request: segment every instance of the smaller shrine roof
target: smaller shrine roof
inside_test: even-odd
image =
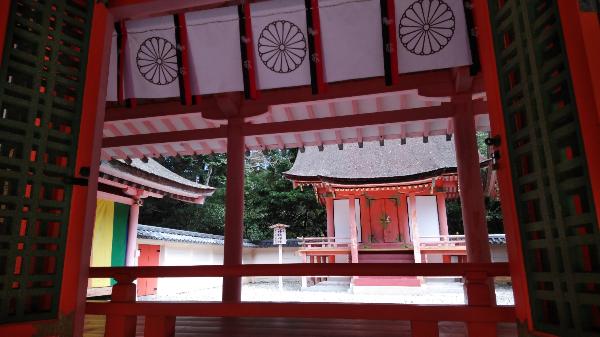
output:
[[[358,144],[344,144],[343,149],[339,149],[337,145],[324,145],[321,152],[317,147],[307,147],[304,152],[299,152],[292,168],[283,174],[286,178],[297,181],[314,182],[320,181],[325,182],[346,184],[375,183],[389,183],[404,182],[427,178],[457,171],[457,166],[453,140],[447,140],[445,136],[431,136],[426,143],[420,138],[407,138],[406,143],[402,145],[401,140],[386,140],[382,147],[379,142],[365,142],[361,149]]]
[[[153,159],[148,158],[146,159],[133,159],[129,160],[115,159],[107,161],[102,161],[100,167],[100,178],[104,178],[124,186],[128,186],[168,196],[184,201],[201,203],[204,197],[213,195],[215,188],[197,183],[180,176],[169,170]]]

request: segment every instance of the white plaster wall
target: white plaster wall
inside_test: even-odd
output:
[[[159,262],[161,266],[176,266],[199,265],[220,265],[223,261],[223,246],[213,245],[202,245],[151,240],[139,240],[138,244],[156,244],[160,245],[160,253]],[[185,292],[209,288],[218,287],[222,285],[222,278],[158,278],[157,294],[169,294]]]
[[[437,204],[435,196],[416,196],[416,210],[417,216],[418,232],[421,237],[426,236],[440,236]],[[409,222],[412,234],[413,227],[412,220],[410,217],[410,210],[409,213]],[[422,239],[421,242],[426,241],[437,241],[433,239]],[[410,198],[407,198],[409,206],[411,205]]]
[[[338,238],[347,239],[339,242],[350,242],[350,238],[349,207],[349,203],[348,199],[335,199],[333,207],[334,215],[335,237]],[[360,200],[355,198],[355,218],[357,226],[357,234],[358,242],[362,241],[361,233],[360,210]]]
[[[508,262],[507,248],[506,245],[491,245],[491,250],[492,262]]]
[[[273,247],[257,248],[244,248],[244,264],[278,264],[278,246]],[[282,264],[299,263],[303,263],[301,256],[298,253],[298,247],[283,247],[282,252]],[[278,277],[269,277],[260,276],[254,277],[247,278],[247,282],[271,281],[278,280]],[[301,277],[290,276],[288,277],[284,277],[284,280],[299,280]]]

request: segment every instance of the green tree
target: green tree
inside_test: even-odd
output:
[[[326,226],[325,208],[317,202],[312,189],[293,189],[292,183],[283,177],[282,173],[291,168],[296,155],[296,150],[274,150],[262,152],[252,151],[246,155],[244,237],[253,240],[271,239],[272,231],[269,226],[276,223],[289,224],[288,237],[322,235]],[[215,193],[202,205],[189,204],[166,198],[161,199],[148,198],[141,210],[140,223],[144,224],[216,234],[223,234],[225,217],[226,161],[226,155],[222,154],[203,155],[162,158],[158,161],[172,171],[185,177],[216,188]]]

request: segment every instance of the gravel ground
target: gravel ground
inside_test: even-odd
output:
[[[338,286],[333,286],[326,290],[315,291],[307,290],[302,291],[300,281],[285,281],[283,291],[278,291],[278,282],[261,282],[244,284],[242,291],[242,301],[295,302],[338,302],[361,303],[388,303],[411,304],[464,304],[464,295],[462,283],[455,282],[451,283],[433,282],[426,283],[419,287],[394,287],[394,289],[379,289],[387,287],[377,287],[376,293],[352,293],[347,290],[343,290]],[[221,288],[217,287],[187,292],[146,296],[137,299],[142,301],[221,301]],[[498,305],[515,305],[511,286],[504,284],[496,284],[496,297]]]

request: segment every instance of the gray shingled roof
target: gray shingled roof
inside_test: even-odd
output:
[[[131,163],[121,159],[115,159],[108,161],[101,161],[100,172],[103,173],[114,171],[122,173],[123,177],[116,177],[127,180],[127,175],[133,176],[182,191],[203,195],[210,195],[214,192],[215,188],[197,183],[189,180],[176,174],[149,157],[146,162],[140,159],[131,159]],[[108,173],[110,176],[115,174]]]
[[[148,239],[164,241],[188,243],[192,243],[208,245],[224,245],[224,236],[181,230],[145,225],[138,225],[137,236],[138,239]],[[255,247],[256,245],[247,240],[244,240],[244,247]]]
[[[495,245],[502,245],[506,244],[506,239],[505,234],[489,234],[489,235],[488,239],[490,244]]]
[[[337,145],[325,145],[322,152],[316,147],[307,147],[304,152],[299,152],[292,168],[284,174],[288,179],[310,181],[347,182],[399,182],[421,178],[425,178],[456,171],[456,159],[453,140],[447,141],[445,136],[429,136],[427,144],[420,138],[406,138],[406,144],[402,145],[400,140],[386,140],[383,147],[377,142],[365,142],[363,148],[359,148],[358,144],[344,144],[343,150],[339,150]]]

